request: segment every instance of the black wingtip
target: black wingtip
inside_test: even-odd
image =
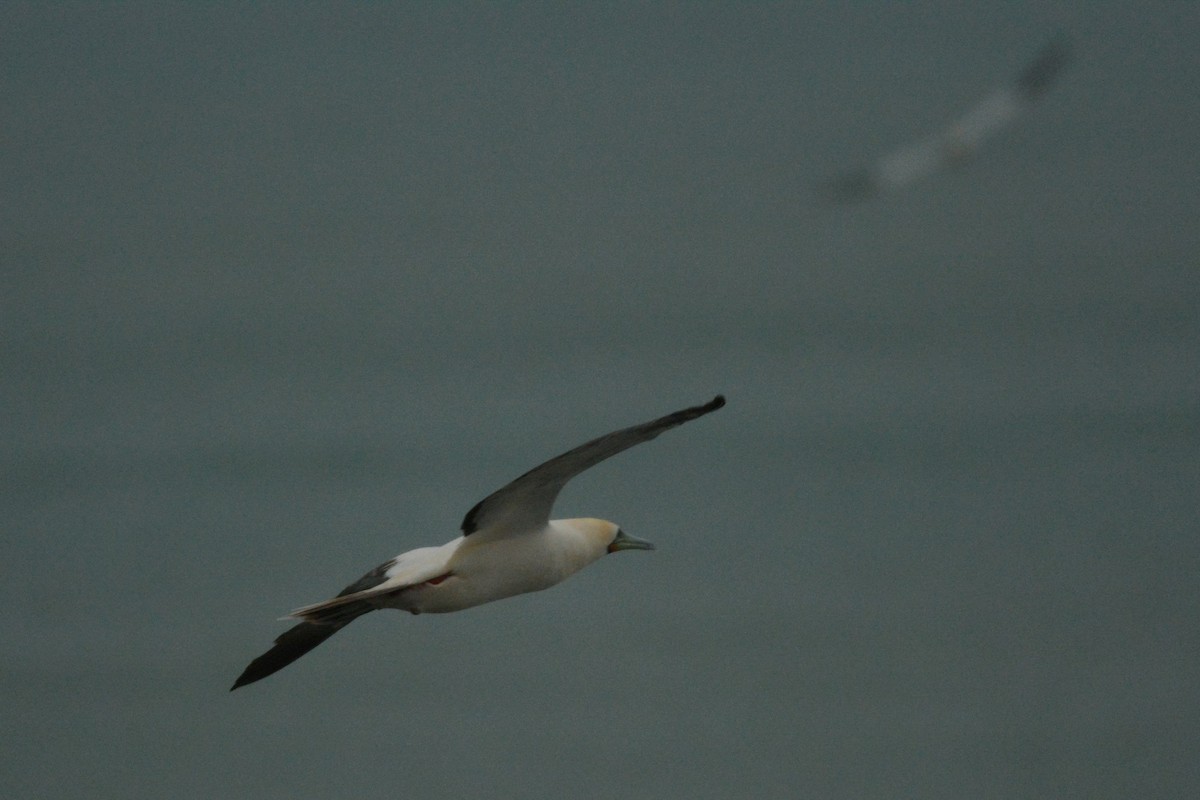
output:
[[[704,416],[725,406],[727,400],[723,394],[718,394],[712,400],[705,404],[687,408],[663,418],[657,422],[668,422],[670,427]]]
[[[719,394],[707,403],[691,407],[681,410],[661,419],[660,422],[670,422],[670,427],[694,419],[722,408],[727,403],[724,394]]]
[[[1070,61],[1071,55],[1070,41],[1068,36],[1061,31],[1056,33],[1019,75],[1016,82],[1019,90],[1028,98],[1034,98],[1041,94],[1052,85],[1064,66]]]
[[[253,683],[263,677],[266,677],[266,675],[251,677],[249,666],[237,679],[228,691],[232,692],[243,686]]]
[[[290,664],[322,643],[349,622],[344,622],[332,625],[322,625],[304,622],[297,625],[277,637],[273,647],[251,662],[233,684],[230,691],[258,681],[271,675]]]

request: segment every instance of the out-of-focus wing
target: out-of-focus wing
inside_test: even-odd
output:
[[[984,141],[1013,122],[1039,96],[1051,85],[1070,57],[1066,38],[1058,36],[1045,46],[1011,83],[988,94],[950,124],[933,135],[901,148],[877,160],[873,165],[840,175],[818,184],[818,192],[828,199],[841,202],[857,202],[883,192],[903,187],[939,170],[957,165],[972,157]]]

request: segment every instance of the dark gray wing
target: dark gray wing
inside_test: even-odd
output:
[[[359,616],[376,608],[367,602],[357,602],[341,609],[341,613],[337,622],[333,624],[319,624],[303,622],[291,628],[276,638],[271,648],[251,662],[236,680],[230,691],[262,679],[287,666],[309,652]],[[394,558],[376,567],[340,592],[338,597],[370,589],[386,580],[386,572],[395,562]]]
[[[548,522],[555,498],[570,479],[591,467],[629,448],[652,439],[667,430],[717,410],[725,405],[725,398],[719,394],[710,403],[681,410],[642,424],[619,430],[594,439],[548,461],[524,474],[479,502],[466,515],[462,524],[463,535],[469,535],[481,529],[498,526],[520,530],[532,529]]]
[[[244,670],[230,689],[231,691],[267,677],[292,663],[322,643],[347,624],[327,625],[304,622],[292,627],[275,639],[273,647],[252,661]]]

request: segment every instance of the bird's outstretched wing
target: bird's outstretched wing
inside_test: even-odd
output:
[[[231,691],[262,679],[276,672],[309,652],[359,616],[375,609],[370,604],[360,601],[342,609],[341,618],[334,624],[318,624],[310,622],[303,622],[289,629],[275,639],[272,647],[249,664],[231,687]],[[355,595],[387,581],[387,570],[395,564],[392,560],[378,566],[344,589],[338,596],[343,597]]]
[[[468,535],[485,528],[507,529],[517,531],[532,530],[548,522],[556,497],[570,479],[591,467],[629,448],[652,439],[667,430],[717,410],[725,405],[725,398],[719,394],[710,403],[681,410],[642,424],[619,430],[594,439],[554,458],[527,472],[479,502],[466,515],[462,524],[462,534]]]
[[[974,156],[980,145],[1023,113],[1028,105],[1050,86],[1069,59],[1069,50],[1066,38],[1059,35],[1046,44],[1012,82],[989,93],[951,123],[932,135],[897,149],[867,167],[843,174],[819,183],[818,192],[827,199],[840,202],[857,202],[889,190],[905,186],[936,171],[959,164]]]

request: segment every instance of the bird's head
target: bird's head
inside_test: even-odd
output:
[[[572,528],[588,542],[588,547],[597,555],[593,557],[622,550],[652,550],[656,548],[653,543],[630,536],[620,529],[618,525],[609,521],[591,518],[567,520]]]

